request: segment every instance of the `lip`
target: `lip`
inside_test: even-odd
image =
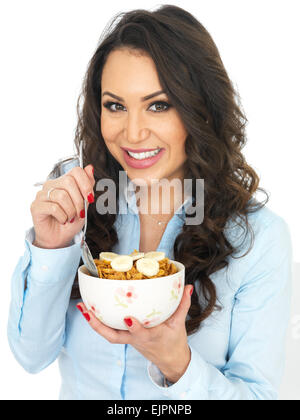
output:
[[[127,151],[123,148],[124,159],[128,166],[132,167],[136,169],[144,169],[152,166],[160,160],[165,151],[166,150],[162,148],[159,153],[154,156],[139,160],[135,159],[132,157],[128,155]],[[151,149],[154,150],[156,149]]]
[[[121,146],[122,150],[127,151],[134,153],[138,153],[147,152],[153,151],[158,149],[158,147],[151,149],[134,149],[122,147]]]

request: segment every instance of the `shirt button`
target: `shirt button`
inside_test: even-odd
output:
[[[180,398],[182,398],[182,399],[186,397],[186,392],[184,392],[180,394]]]
[[[44,271],[48,271],[48,266],[46,265],[44,265],[40,268]]]
[[[120,360],[118,360],[117,363],[118,366],[121,366],[122,365],[122,361]]]

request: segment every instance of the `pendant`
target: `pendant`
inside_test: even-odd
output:
[[[159,220],[158,225],[161,226],[162,224],[161,220],[160,222]]]

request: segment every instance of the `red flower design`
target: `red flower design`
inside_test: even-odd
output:
[[[135,299],[138,297],[137,294],[136,294],[133,286],[129,286],[128,285],[127,290],[121,287],[116,290],[116,293],[120,296],[125,298],[127,303],[133,303],[133,299]]]
[[[181,287],[181,283],[180,279],[178,280],[179,279],[175,279],[173,283],[173,288],[177,290],[178,291],[179,291]]]

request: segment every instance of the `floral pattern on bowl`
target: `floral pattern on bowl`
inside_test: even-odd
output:
[[[170,317],[176,310],[180,302],[184,288],[185,270],[184,265],[175,261],[171,261],[176,265],[179,271],[171,275],[163,277],[139,280],[125,280],[105,279],[94,277],[89,275],[84,265],[78,268],[79,287],[82,299],[86,306],[92,309],[96,316],[105,324],[112,328],[128,330],[123,318],[130,316],[134,317],[147,328],[150,328],[160,324]]]
[[[179,278],[174,279],[173,284],[173,288],[171,290],[171,295],[170,299],[172,300],[174,299],[178,299],[181,294],[182,286],[183,288],[182,281],[182,276],[178,277]]]
[[[115,294],[114,296],[116,301],[115,305],[117,306],[121,306],[125,308],[127,308],[129,304],[132,304],[134,299],[135,299],[139,296],[135,293],[135,288],[131,285],[130,285],[125,288],[120,287],[116,289]]]
[[[147,317],[142,321],[142,324],[146,327],[152,326],[155,322],[157,325],[160,320],[161,317],[158,315],[162,315],[162,312],[158,311],[157,312],[154,308],[152,311],[152,312],[145,316]]]

